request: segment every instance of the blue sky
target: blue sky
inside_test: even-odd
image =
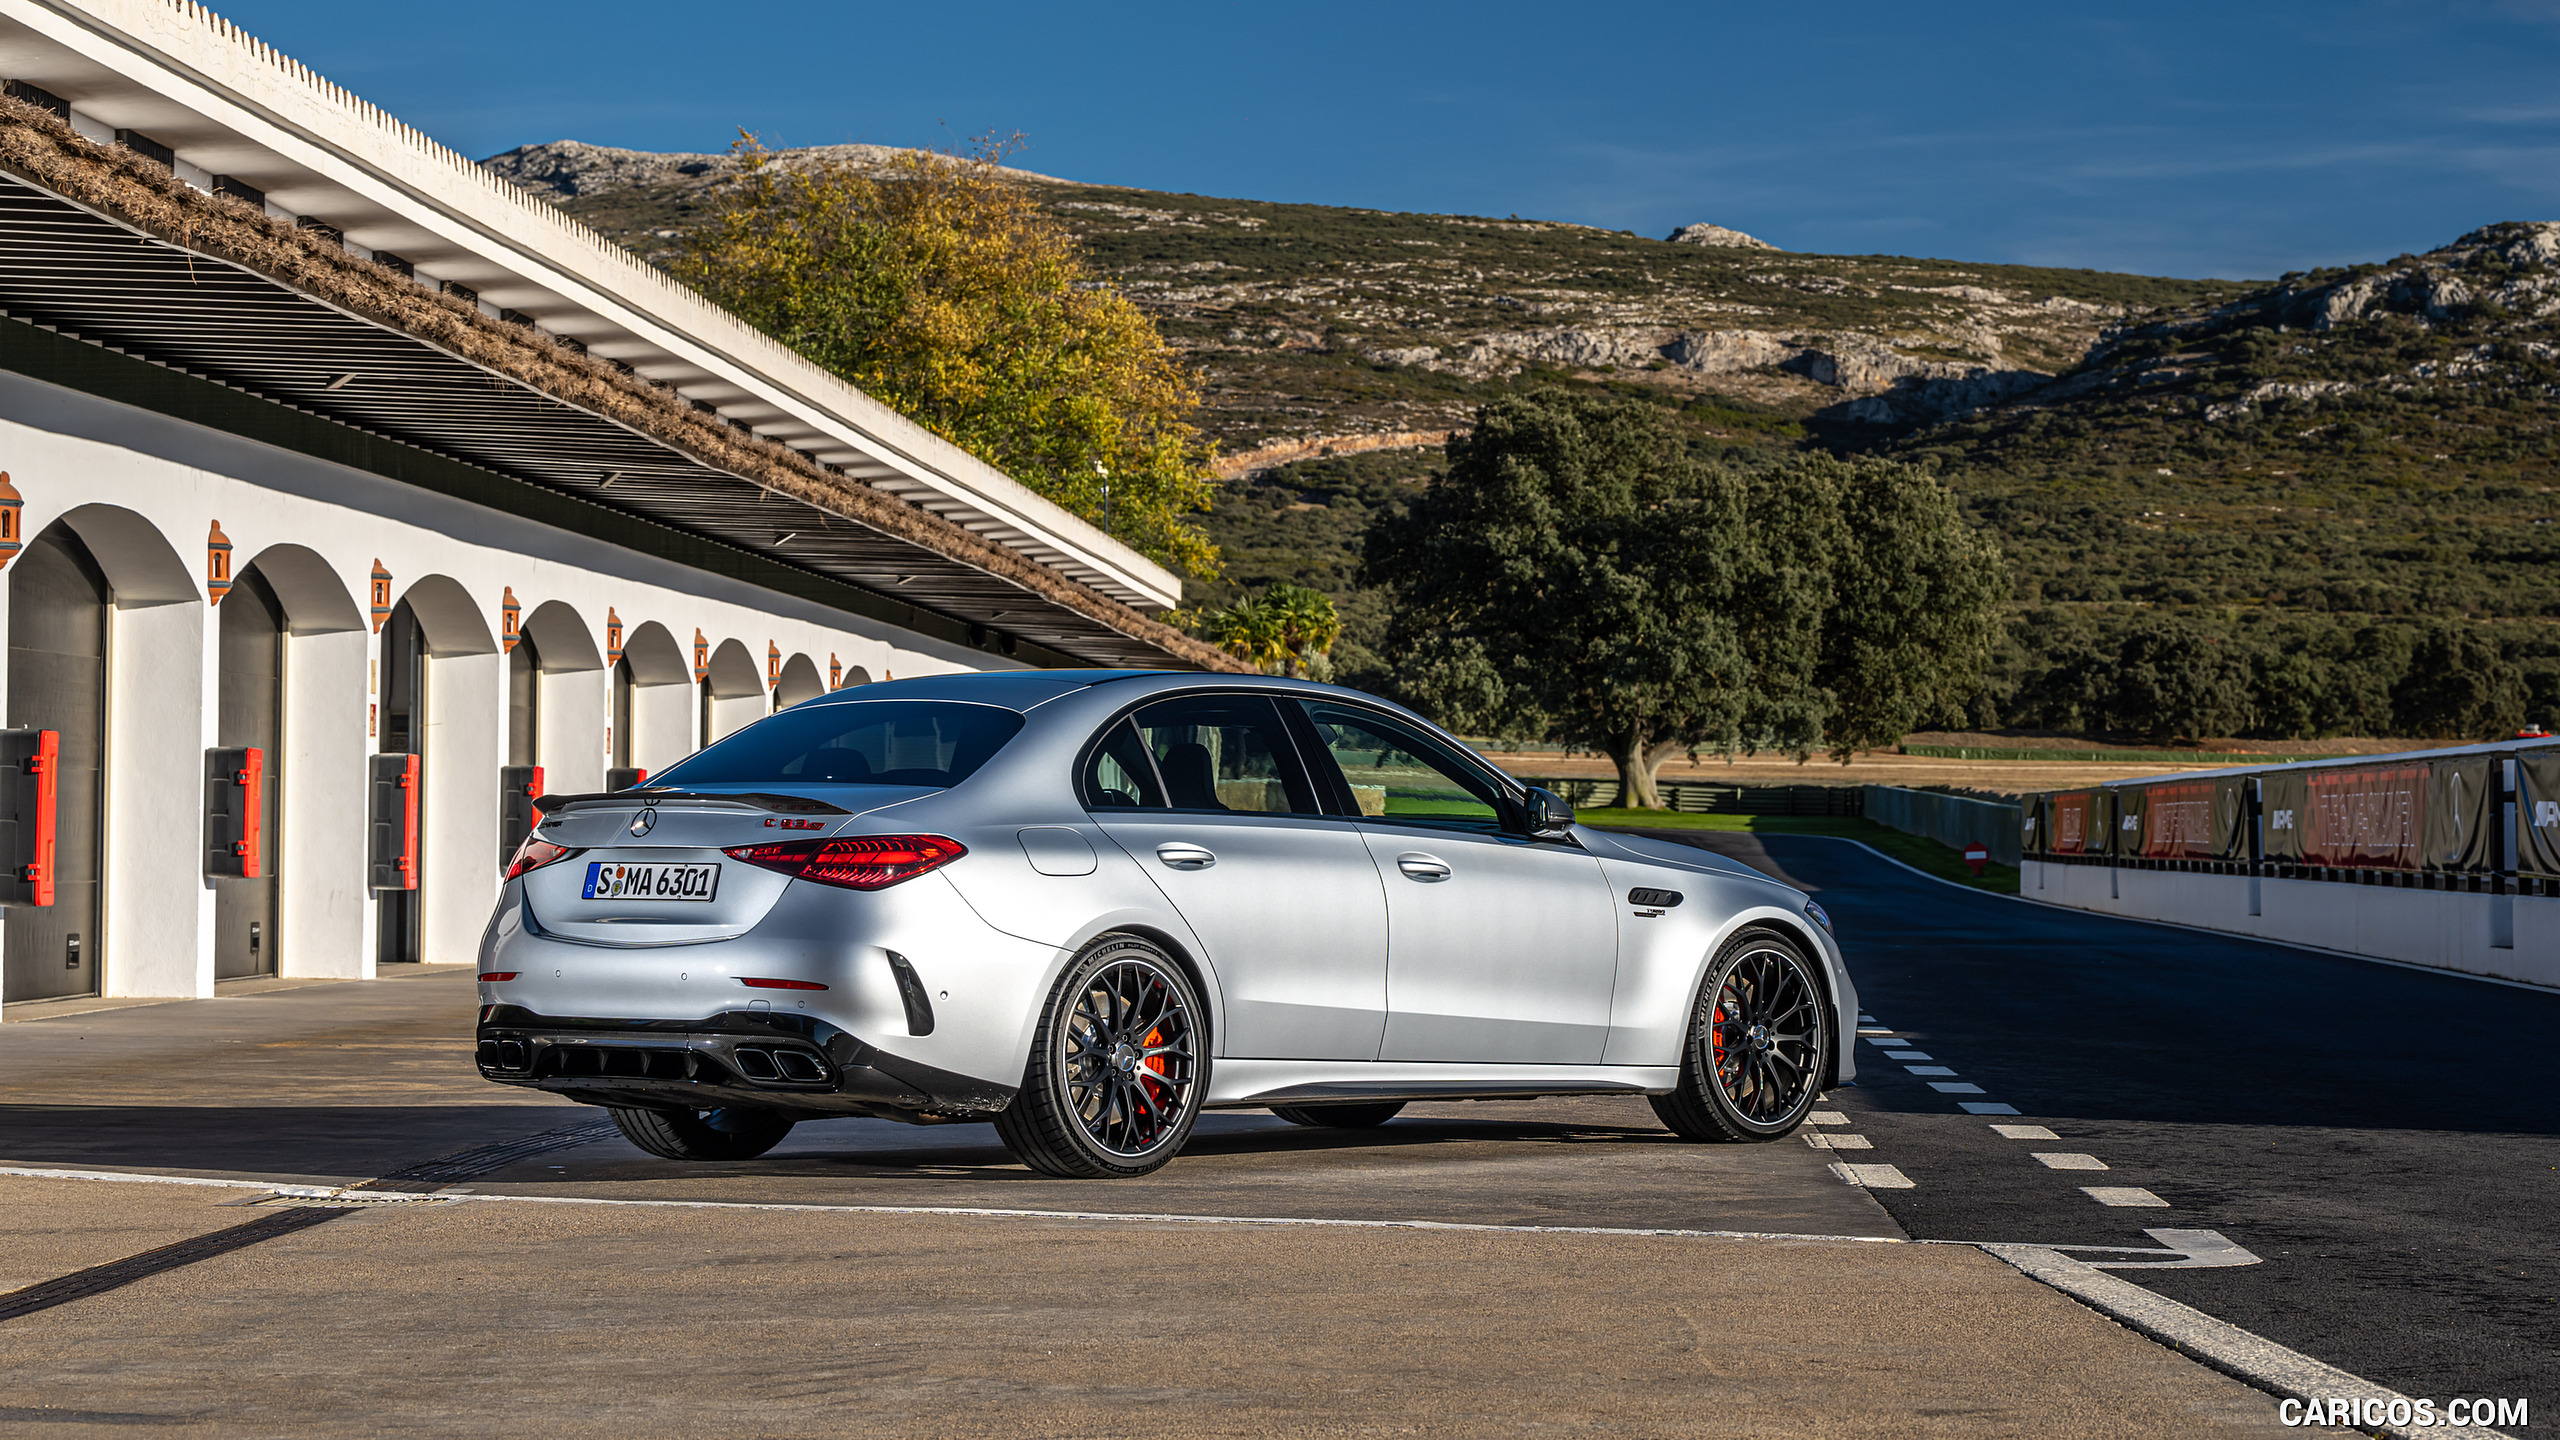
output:
[[[647,149],[717,150],[742,125],[777,143],[943,144],[992,130],[1027,134],[1026,167],[1079,180],[1250,198],[1565,220],[1655,234],[1707,219],[1800,251],[1897,253],[2198,276],[2253,277],[2428,249],[2490,220],[2560,218],[2560,0],[2436,0],[2432,3],[1867,4],[1408,4],[898,5],[449,0],[428,8],[303,0],[230,0],[219,8],[258,35],[473,156],[560,137]]]

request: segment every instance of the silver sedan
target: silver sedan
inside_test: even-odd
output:
[[[918,1123],[987,1120],[1027,1166],[1076,1178],[1144,1175],[1178,1153],[1202,1109],[1264,1108],[1304,1126],[1375,1127],[1411,1101],[1640,1093],[1678,1134],[1699,1141],[1766,1141],[1791,1132],[1824,1090],[1849,1078],[1857,998],[1824,912],[1800,891],[1698,849],[1580,827],[1560,798],[1511,779],[1414,713],[1352,690],[1287,680],[1153,672],[1019,671],[888,682],[832,693],[761,720],[626,792],[544,799],[539,824],[514,857],[481,950],[478,1062],[484,1077],[607,1107],[632,1141],[669,1159],[742,1159],[764,1152],[802,1119],[863,1115]]]

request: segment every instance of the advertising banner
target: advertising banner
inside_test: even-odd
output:
[[[2151,787],[2118,787],[2106,792],[2112,799],[2113,822],[2109,852],[2116,859],[2140,858]]]
[[[2020,798],[2020,851],[2022,855],[2037,855],[2047,853],[2049,824],[2047,818],[2051,796],[2042,795],[2025,795]]]
[[[2251,779],[2247,777],[2228,777],[2216,781],[2215,808],[2216,836],[2221,858],[2228,861],[2248,861],[2253,858],[2249,801]]]
[[[2234,857],[2232,842],[2238,836],[2239,780],[2203,780],[2167,783],[2145,787],[2146,803],[2138,851],[2143,858],[2170,860],[2218,860]],[[2246,858],[2244,846],[2238,858]]]
[[[2420,868],[2424,850],[2426,801],[2431,768],[2424,763],[2389,766],[2318,769],[2305,774],[2310,801],[2304,823],[2303,858],[2307,864],[2343,868],[2413,870]]]
[[[2485,757],[2432,762],[2424,818],[2424,865],[2430,871],[2464,873],[2492,872],[2501,868],[2497,814],[2500,802],[2496,760]]]
[[[2104,814],[2093,815],[2100,797],[2096,791],[2077,791],[2050,796],[2046,808],[2050,831],[2048,853],[2060,855],[2083,855],[2104,853],[2106,839]]]
[[[2560,751],[2547,750],[2517,756],[2518,788],[2516,820],[2517,864],[2520,873],[2560,878]]]
[[[2302,863],[2310,802],[2306,771],[2278,770],[2259,774],[2262,859],[2290,863]]]

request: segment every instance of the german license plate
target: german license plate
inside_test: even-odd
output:
[[[721,865],[703,864],[589,862],[581,898],[592,900],[709,901],[715,899]]]

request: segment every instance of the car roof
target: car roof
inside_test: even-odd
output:
[[[885,680],[833,691],[804,703],[816,704],[868,702],[897,699],[961,700],[1026,711],[1058,697],[1102,682],[1161,674],[1188,673],[1135,670],[1007,670],[980,672],[963,672],[898,680]]]

